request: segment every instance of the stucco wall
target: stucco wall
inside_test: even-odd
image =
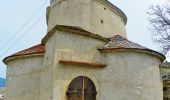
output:
[[[56,32],[50,37],[45,45],[46,52],[44,56],[30,57],[15,60],[8,62],[7,75],[7,87],[6,100],[23,100],[67,100],[66,92],[69,84],[73,79],[79,76],[85,76],[91,79],[94,83],[96,87],[97,93],[97,100],[158,100],[162,100],[163,96],[162,83],[160,78],[159,65],[162,62],[157,57],[145,54],[135,52],[125,51],[102,53],[97,50],[97,48],[104,45],[106,41],[99,40],[94,38],[90,38],[87,36],[83,36],[78,34],[56,30]],[[98,64],[106,64],[106,67],[96,67],[76,65],[68,64],[70,65],[59,63],[59,60],[77,61]]]
[[[54,37],[55,45],[53,49],[55,50],[54,52],[55,60],[54,58],[55,63],[59,63],[55,61],[59,60],[57,59],[64,60],[73,60],[78,61],[93,62],[100,62],[100,60],[98,59],[102,58],[98,56],[99,54],[98,50],[96,49],[105,44],[105,41],[99,40],[91,37],[80,35],[79,33],[75,33],[60,31],[56,31],[53,36]]]
[[[44,62],[43,67],[41,73],[41,79],[40,77],[41,82],[40,91],[40,99],[38,100],[54,100],[53,97],[53,69],[54,63],[53,65],[54,61],[54,50],[55,52],[54,48],[55,44],[54,45],[55,41],[54,39],[55,39],[52,35],[52,37],[48,39],[48,41],[45,46],[45,50],[44,59],[43,64]]]
[[[53,59],[53,96],[53,100],[66,100],[66,91],[71,80],[79,76],[86,76],[90,78],[94,82],[97,89],[97,100],[154,100],[162,100],[163,96],[162,87],[162,83],[160,77],[159,68],[159,64],[162,62],[156,57],[145,54],[133,52],[112,52],[104,54],[98,53],[100,52],[96,49],[105,43],[102,41],[71,33],[59,31],[55,31],[57,32],[52,36],[51,40],[55,41],[50,43],[48,48],[52,48],[56,51],[53,51],[53,55],[51,55]],[[66,65],[59,63],[59,60],[64,60],[81,61],[86,62],[103,64],[107,64],[107,66],[103,68],[98,68],[86,66],[70,65]],[[46,99],[41,99],[44,100]]]
[[[40,75],[42,64],[42,60],[43,56],[38,56],[36,57],[29,57],[15,60],[11,61],[7,64],[7,83],[5,100],[39,100],[40,80]]]
[[[130,53],[126,52],[127,53],[117,53],[113,55],[108,55],[108,58],[105,59],[109,61],[105,64],[109,65],[104,68],[91,68],[88,66],[82,66],[66,65],[58,64],[54,67],[56,67],[55,80],[54,88],[56,92],[54,92],[55,100],[67,100],[66,97],[65,93],[69,84],[75,77],[82,76],[86,76],[93,80],[97,89],[98,94],[97,95],[97,100],[162,100],[163,96],[162,87],[162,83],[159,77],[159,66],[158,68],[159,61],[156,59],[153,60],[152,57],[147,57],[149,56],[134,53]],[[61,93],[57,94],[59,90]],[[140,63],[140,61],[144,62],[145,63]]]
[[[56,25],[63,25],[74,26],[78,26],[84,29],[93,33],[98,34],[104,37],[110,37],[113,35],[120,35],[126,37],[126,33],[124,21],[123,21],[124,19],[117,13],[119,12],[114,9],[111,9],[105,2],[104,4],[104,0],[54,0],[51,5],[50,7],[51,7],[48,24],[48,31],[49,31]]]
[[[52,66],[53,71],[52,69],[48,74],[53,75],[53,97],[52,95],[53,100],[65,100],[65,90],[68,84],[68,81],[72,81],[65,76],[69,76],[72,77],[74,73],[72,74],[66,73],[70,70],[66,68],[68,67],[66,66],[61,66],[60,68],[59,60],[68,60],[90,62],[100,63],[101,60],[99,59],[102,57],[99,57],[100,55],[97,49],[99,46],[104,45],[104,41],[99,40],[80,35],[73,33],[61,31],[56,31],[49,39],[46,44],[46,49],[48,49],[46,53],[44,58],[46,58],[46,55],[50,55],[49,57],[49,61],[46,62],[47,66]],[[75,69],[80,70],[82,69],[78,67]],[[50,100],[48,99],[43,99],[43,98],[40,100]],[[63,84],[67,84],[67,85],[63,86],[65,85]],[[47,62],[51,61],[50,62],[50,63]],[[49,49],[54,49],[52,50]],[[85,74],[85,71],[84,72]]]
[[[101,72],[100,71],[99,78],[104,78],[104,81],[101,81],[101,85],[100,85],[102,89],[101,94],[103,94],[103,96],[101,96],[101,100],[112,100],[110,99],[120,100],[162,100],[163,96],[162,87],[162,82],[160,77],[159,68],[159,64],[161,64],[161,62],[158,58],[149,55],[132,52],[112,52],[114,53],[109,53],[105,54],[105,58],[108,66],[107,65],[106,69]],[[107,91],[108,96],[104,96],[104,93]]]

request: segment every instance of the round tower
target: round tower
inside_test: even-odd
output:
[[[126,37],[126,32],[125,27],[127,20],[126,15],[118,8],[106,0],[51,0],[51,5],[48,9],[47,17],[48,23],[48,31],[49,31],[57,25],[59,25],[74,26],[79,27],[95,34],[97,34],[104,37],[110,37],[113,35],[120,35],[124,37]]]

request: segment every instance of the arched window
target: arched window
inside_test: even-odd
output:
[[[68,89],[66,93],[67,97],[67,100],[96,100],[96,94],[97,94],[95,85],[94,84],[90,79],[84,76],[80,76],[74,79],[73,80],[69,85]]]

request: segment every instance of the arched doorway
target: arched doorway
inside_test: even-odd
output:
[[[78,77],[74,79],[73,79],[69,85],[68,89],[66,93],[67,97],[67,100],[96,100],[96,94],[97,94],[95,85],[94,84],[88,77],[82,76],[80,76]]]

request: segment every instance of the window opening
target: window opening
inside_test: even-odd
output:
[[[66,93],[67,97],[67,100],[96,100],[96,94],[97,94],[95,85],[94,84],[90,79],[84,76],[80,76],[74,79],[73,80],[69,85],[68,89]]]

